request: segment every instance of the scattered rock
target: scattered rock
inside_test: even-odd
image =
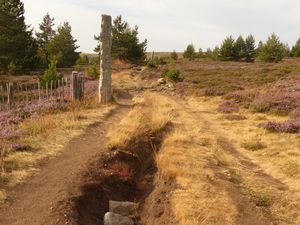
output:
[[[109,212],[105,214],[104,219],[104,225],[134,225],[134,224],[133,220],[129,218],[115,213]]]
[[[170,83],[168,83],[168,88],[172,89],[176,89],[175,88],[174,84]]]
[[[159,78],[158,81],[158,83],[162,85],[162,84],[166,84],[166,80],[163,78]]]
[[[125,202],[113,201],[109,201],[109,211],[113,213],[119,214],[124,216],[135,217],[137,216],[138,212],[137,212],[139,205],[133,202]]]

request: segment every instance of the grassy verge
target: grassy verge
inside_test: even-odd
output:
[[[10,188],[20,183],[38,171],[37,168],[38,163],[47,158],[58,154],[69,140],[78,136],[83,133],[88,126],[104,118],[115,106],[101,107],[100,109],[97,104],[90,102],[77,102],[69,105],[66,111],[45,111],[40,114],[25,120],[17,125],[21,135],[16,138],[6,140],[6,143],[2,145],[2,149],[8,149],[2,159],[2,172],[0,178],[0,200],[5,200],[5,189]]]

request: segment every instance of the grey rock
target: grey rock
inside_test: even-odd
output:
[[[125,216],[134,217],[136,217],[138,213],[138,209],[139,205],[135,203],[131,202],[125,202],[113,201],[109,201],[109,211],[115,213]]]
[[[104,219],[104,225],[134,225],[134,224],[133,220],[129,218],[115,213],[109,212],[105,214]]]

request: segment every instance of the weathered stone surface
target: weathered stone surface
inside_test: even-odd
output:
[[[105,104],[109,103],[112,99],[112,95],[111,74],[112,73],[111,68],[112,60],[111,56],[112,36],[112,21],[111,16],[106,15],[102,15],[101,33],[100,36],[100,56],[101,54],[100,62],[100,68],[99,89],[99,99],[100,103]]]
[[[135,203],[131,202],[125,202],[113,201],[109,201],[109,211],[115,213],[120,214],[124,216],[134,217],[137,216],[137,212],[139,205]]]
[[[104,225],[134,225],[134,224],[133,220],[129,218],[115,213],[109,212],[105,214],[104,219]]]

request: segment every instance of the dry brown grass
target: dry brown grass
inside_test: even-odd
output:
[[[152,93],[146,93],[142,96],[134,98],[135,103],[135,107],[131,110],[127,117],[123,118],[121,122],[119,127],[109,132],[108,136],[110,140],[109,143],[110,146],[125,146],[132,138],[137,137],[147,131],[155,132],[165,127],[167,123],[171,120],[173,111],[172,106],[168,104],[167,100],[163,97]]]
[[[279,117],[272,115],[258,114],[254,114],[246,110],[242,110],[241,114],[247,117],[247,120],[239,121],[232,121],[224,120],[222,114],[216,111],[221,98],[201,98],[197,99],[192,99],[188,102],[196,111],[201,112],[202,119],[210,123],[209,128],[206,133],[214,132],[214,136],[219,136],[228,140],[231,144],[234,152],[230,152],[226,146],[219,145],[220,148],[228,151],[223,153],[232,159],[223,166],[231,171],[233,171],[241,177],[240,185],[244,193],[256,202],[258,206],[263,204],[265,216],[280,224],[300,224],[299,202],[300,200],[300,172],[299,168],[300,154],[299,150],[300,142],[298,134],[279,134],[267,132],[257,125],[262,122],[257,117],[270,120],[286,120],[286,117]],[[239,165],[246,161],[247,163],[242,167]]]
[[[107,107],[86,110],[74,107],[74,111],[57,113],[58,114],[49,114],[24,121],[20,126],[23,134],[18,141],[26,145],[31,146],[31,151],[14,152],[7,155],[4,159],[4,172],[1,176],[1,184],[2,188],[12,187],[24,181],[28,177],[38,171],[35,168],[40,161],[48,157],[58,155],[68,141],[82,134],[87,126],[99,121],[105,117],[115,106],[109,106]],[[3,188],[0,192],[0,200],[5,198],[5,191]]]
[[[300,222],[299,206],[300,194],[298,160],[299,155],[297,147],[300,143],[297,135],[268,133],[257,126],[262,120],[257,120],[258,116],[265,119],[269,119],[274,116],[261,114],[255,115],[250,112],[241,111],[241,115],[245,115],[247,120],[224,120],[224,116],[216,111],[221,98],[211,98],[189,99],[187,102],[162,96],[157,94],[148,93],[136,100],[136,105],[127,117],[123,119],[120,127],[110,133],[110,145],[121,146],[125,145],[134,137],[139,137],[146,130],[150,129],[154,130],[160,129],[167,123],[171,121],[173,125],[172,130],[165,138],[160,151],[156,156],[159,173],[165,176],[173,177],[176,181],[176,189],[170,194],[172,209],[176,218],[181,225],[240,224],[249,224],[249,221],[271,221],[277,224],[296,224]],[[249,146],[257,151],[244,150],[245,142]],[[282,152],[279,157],[274,150]],[[279,142],[283,144],[273,146]]]

